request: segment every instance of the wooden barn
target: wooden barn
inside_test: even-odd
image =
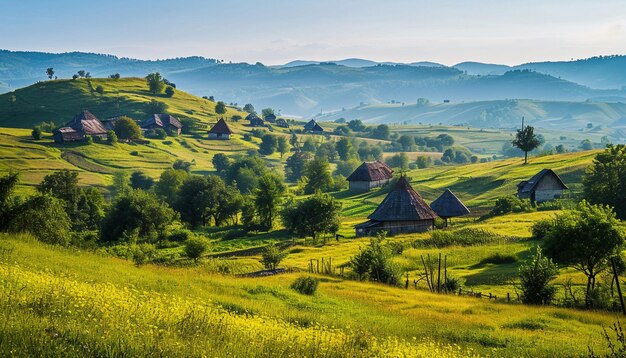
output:
[[[221,118],[208,132],[208,138],[213,139],[228,140],[233,133],[223,118]]]
[[[563,196],[563,191],[569,189],[555,172],[550,169],[543,169],[529,180],[520,182],[517,186],[517,196],[522,199],[529,199],[533,203],[539,203],[556,199]]]
[[[107,139],[107,130],[99,119],[90,112],[86,110],[76,115],[69,123],[68,121],[65,126],[60,128],[53,133],[54,140],[58,143],[71,142],[84,140],[86,136],[91,136],[103,139]]]
[[[316,121],[312,119],[307,123],[304,126],[304,131],[313,134],[323,134],[324,130]]]
[[[278,127],[289,128],[289,125],[286,120],[282,118],[278,118],[276,121],[276,124]]]
[[[437,215],[445,220],[446,226],[448,225],[448,219],[455,217],[458,217],[470,214],[470,210],[464,205],[460,199],[447,188],[444,193],[431,203],[430,207]]]
[[[265,124],[264,120],[258,117],[256,113],[251,113],[245,118],[248,122],[249,120],[249,125],[253,127],[263,127],[266,125]]]
[[[368,217],[370,220],[355,227],[357,236],[362,236],[373,235],[380,231],[384,231],[390,234],[423,232],[433,229],[435,220],[437,215],[425,202],[421,197],[412,187],[406,177],[401,177],[393,188],[373,213]]]
[[[349,183],[349,191],[360,192],[368,191],[374,188],[384,186],[390,181],[393,176],[393,170],[386,164],[380,161],[375,161],[371,162],[364,162],[346,179]]]
[[[154,114],[148,118],[141,123],[141,128],[145,130],[154,130],[160,128],[165,130],[169,134],[173,134],[180,135],[182,130],[182,125],[180,121],[174,117],[168,114]]]
[[[275,123],[277,118],[275,114],[271,113],[265,116],[264,115],[264,120],[270,123]]]

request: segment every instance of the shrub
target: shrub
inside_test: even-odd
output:
[[[138,156],[139,154],[139,152],[137,151],[131,151],[129,154],[133,156]]]
[[[165,90],[165,93],[167,97],[172,97],[175,93],[175,91],[173,87],[172,86],[168,86]]]
[[[98,94],[103,94],[104,92],[104,90],[102,86],[97,86],[95,90]]]
[[[249,133],[245,133],[242,138],[243,140],[247,141],[251,141],[252,138],[250,134]]]
[[[186,241],[184,249],[185,255],[189,258],[194,260],[194,262],[198,262],[198,259],[208,250],[208,245],[205,240],[197,237],[192,237]]]
[[[93,136],[89,135],[85,136],[85,142],[89,145],[93,144],[94,141]]]
[[[34,127],[31,133],[33,139],[36,140],[40,140],[42,137],[42,131],[40,127],[36,126],[37,127]]]
[[[117,143],[118,142],[118,138],[116,134],[113,130],[108,130],[107,133],[107,143],[111,144],[112,145]]]
[[[193,237],[194,234],[189,230],[180,228],[182,229],[178,229],[171,232],[166,235],[166,240],[170,241],[179,242],[185,242]]]
[[[461,287],[461,283],[460,279],[453,277],[447,277],[447,281],[444,284],[444,285],[446,292],[454,292],[458,291]]]
[[[372,281],[376,281],[393,285],[397,285],[400,280],[400,275],[396,267],[391,261],[391,255],[389,249],[381,245],[381,241],[385,238],[385,233],[379,233],[376,238],[372,238],[369,245],[361,250],[358,254],[351,258],[350,265],[357,276],[361,279],[368,279]]]
[[[527,304],[548,305],[553,299],[556,292],[556,288],[548,282],[552,280],[558,275],[558,268],[550,259],[543,256],[541,250],[538,246],[536,251],[527,263],[521,266],[519,270],[521,289],[522,293],[520,298],[523,303]]]
[[[518,261],[517,257],[514,255],[510,255],[498,253],[496,253],[481,260],[478,265],[495,264],[505,264],[514,263]]]
[[[131,249],[131,255],[132,259],[136,266],[140,266],[151,262],[155,259],[156,255],[156,250],[154,245],[145,243],[138,245],[133,245]]]
[[[486,215],[480,218],[484,219],[495,216],[503,215],[508,213],[531,212],[533,209],[531,205],[529,200],[523,200],[518,198],[514,196],[510,196],[498,199],[497,199],[493,209]]]
[[[531,228],[532,236],[533,239],[541,240],[545,238],[553,227],[553,223],[552,220],[542,220],[535,222]]]
[[[319,283],[318,279],[308,276],[300,276],[289,286],[294,290],[302,294],[308,295],[312,295],[315,293]]]
[[[266,269],[271,270],[275,270],[279,264],[288,254],[279,250],[274,244],[269,244],[271,245],[266,246],[262,253],[262,257],[261,262],[264,265]]]

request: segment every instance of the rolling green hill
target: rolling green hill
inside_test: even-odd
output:
[[[165,103],[168,107],[167,112],[179,118],[192,118],[206,123],[217,121],[218,116],[215,112],[215,103],[189,94],[178,89],[172,97],[151,94],[148,90],[145,80],[140,78],[129,78],[113,79],[91,78],[93,79],[57,80],[40,82],[13,92],[0,95],[0,126],[7,127],[28,128],[43,121],[50,122],[61,125],[69,121],[77,113],[86,109],[101,119],[122,115],[126,115],[137,120],[147,117],[147,105],[152,99]],[[224,117],[230,118],[233,114],[246,115],[229,107]],[[96,90],[100,85],[104,91],[101,95]],[[16,101],[9,101],[12,95]]]

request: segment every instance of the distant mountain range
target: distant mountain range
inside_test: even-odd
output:
[[[435,104],[447,100],[456,103],[461,102],[516,99],[528,99],[544,101],[585,101],[626,102],[626,56],[611,56],[564,62],[540,62],[511,66],[466,61],[450,67],[431,62],[399,63],[380,63],[364,59],[348,59],[336,61],[295,61],[279,66],[266,66],[261,64],[227,63],[201,57],[188,57],[154,61],[120,58],[114,56],[79,52],[56,54],[37,52],[17,52],[0,50],[0,92],[6,92],[45,79],[45,69],[52,66],[60,78],[68,78],[81,69],[87,71],[94,77],[105,77],[116,72],[124,77],[143,76],[151,72],[159,71],[179,88],[199,96],[214,96],[229,103],[253,103],[257,108],[272,107],[287,115],[310,116],[318,113],[350,108],[364,104],[373,105],[392,102],[414,103],[419,98],[426,98]]]

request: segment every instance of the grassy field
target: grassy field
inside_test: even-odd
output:
[[[532,307],[491,302],[474,298],[436,295],[425,292],[324,277],[315,296],[303,296],[287,288],[298,273],[261,278],[241,278],[208,273],[201,268],[168,268],[148,265],[139,268],[126,261],[75,250],[50,247],[23,236],[14,237],[0,236],[0,316],[0,354],[4,356],[117,356],[121,355],[190,356],[405,356],[567,356],[586,355],[590,346],[597,354],[607,351],[601,337],[602,327],[614,323],[614,315],[546,307]]]

